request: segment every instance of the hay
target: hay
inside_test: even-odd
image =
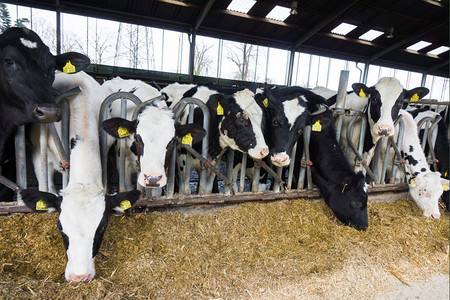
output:
[[[96,278],[89,283],[67,283],[63,275],[66,261],[63,244],[56,227],[57,215],[22,214],[2,217],[0,228],[0,298],[11,299],[186,299],[271,299],[278,298],[293,299],[336,298],[336,290],[344,298],[370,299],[387,291],[392,280],[406,284],[412,280],[426,276],[448,274],[449,213],[442,211],[441,219],[433,220],[422,217],[419,210],[412,201],[400,200],[393,203],[369,203],[369,229],[362,233],[339,223],[322,201],[296,200],[267,203],[249,203],[231,206],[201,214],[183,213],[193,210],[147,212],[129,216],[117,215],[113,216],[96,260]]]

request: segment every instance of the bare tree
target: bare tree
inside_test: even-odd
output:
[[[105,57],[108,53],[108,49],[112,48],[111,40],[110,38],[110,34],[106,32],[103,30],[104,31],[96,32],[91,32],[89,41],[90,47],[95,49],[93,57],[91,57],[91,59],[93,63],[102,64],[102,62]]]
[[[213,62],[212,58],[207,54],[208,50],[212,48],[213,47],[212,45],[208,46],[202,43],[201,45],[196,44],[195,46],[194,65],[194,75],[198,75],[202,74],[207,75],[203,72],[206,71],[206,74],[207,73],[209,65]]]
[[[250,75],[249,69],[251,60],[255,59],[255,54],[253,50],[254,45],[250,44],[243,43],[236,45],[232,45],[232,47],[228,48],[227,58],[231,60],[235,64],[238,69],[235,73],[235,79],[244,80],[251,80]]]

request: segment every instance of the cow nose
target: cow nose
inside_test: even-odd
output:
[[[148,187],[160,187],[160,182],[159,182],[163,175],[155,176],[144,174],[144,182],[147,188]]]
[[[432,214],[430,215],[432,219],[439,219],[440,218],[440,214],[438,213],[434,213],[436,214]]]
[[[59,108],[55,107],[38,106],[34,108],[33,112],[34,116],[38,119],[39,122],[56,122],[60,120],[61,118],[61,113]]]
[[[382,136],[386,136],[390,135],[390,134],[392,130],[392,128],[388,126],[380,125],[377,126],[377,131],[378,135]]]
[[[261,158],[262,158],[266,157],[269,153],[269,149],[267,148],[265,148],[261,150],[260,155],[261,153]]]
[[[288,165],[290,162],[290,156],[285,153],[278,153],[274,155],[272,155],[271,160],[274,165],[281,167]]]
[[[68,281],[71,282],[88,282],[92,280],[92,274],[89,274],[85,275],[69,275],[68,277]]]

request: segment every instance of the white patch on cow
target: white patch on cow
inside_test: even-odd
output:
[[[137,181],[141,186],[145,186],[144,175],[156,177],[162,176],[158,182],[161,188],[167,183],[167,178],[165,172],[164,166],[167,149],[166,148],[168,144],[175,135],[175,131],[173,115],[173,111],[168,109],[161,109],[151,106],[147,106],[138,117],[139,122],[136,131],[136,133],[140,135],[144,144],[144,152],[140,159],[140,165],[141,169]]]
[[[418,163],[413,166],[406,158],[405,162],[408,173],[413,176],[407,176],[407,179],[410,193],[413,199],[419,207],[423,211],[423,215],[427,217],[431,216],[437,218],[440,216],[438,201],[443,192],[443,189],[440,178],[440,172],[431,172],[424,153],[421,147],[419,138],[417,132],[417,126],[411,114],[404,110],[400,110],[399,114],[401,114],[405,130],[402,142],[399,146],[401,151],[410,156]],[[416,176],[412,175],[414,174],[419,174]]]
[[[288,100],[283,102],[283,108],[287,119],[290,126],[289,130],[291,130],[294,124],[298,117],[299,116],[305,112],[306,108],[300,105],[297,98],[294,99],[290,100]]]
[[[20,38],[21,43],[25,46],[31,49],[33,49],[37,48],[37,43],[35,42],[33,42],[22,37],[23,38]]]
[[[417,123],[424,118],[428,117],[432,119],[433,120],[439,115],[438,113],[430,110],[429,110],[422,112],[418,113],[414,120]],[[427,122],[423,122],[420,129],[425,129],[429,124],[427,126]]]
[[[76,183],[70,183],[61,193],[63,197],[59,219],[64,233],[69,237],[69,246],[66,252],[68,260],[65,271],[65,276],[68,281],[74,276],[89,276],[91,280],[95,275],[95,268],[93,255],[93,245],[95,233],[102,218],[105,210],[105,196],[102,189],[98,186],[94,185],[87,185]]]
[[[262,131],[262,122],[263,114],[262,110],[259,106],[254,99],[254,93],[247,89],[245,89],[234,93],[234,95],[236,102],[250,119],[255,136],[256,140],[256,145],[248,150],[250,156],[256,159],[260,159],[266,156],[269,152],[268,147],[265,141]]]
[[[390,130],[389,136],[394,135],[394,120],[392,120],[392,109],[396,101],[400,95],[403,91],[403,87],[400,83],[399,80],[393,77],[385,77],[381,78],[375,86],[376,90],[379,92],[381,101],[382,103],[380,113],[380,117],[375,123],[370,117],[371,113],[370,106],[368,111],[369,119],[369,123],[371,127],[372,140],[375,144],[381,136],[378,134],[377,129],[378,127],[391,129]]]
[[[170,107],[173,107],[183,96],[183,94],[192,88],[196,86],[195,84],[180,84],[177,82],[174,83],[169,85],[163,88],[160,92],[163,93],[167,94],[168,97],[167,102],[171,103]]]

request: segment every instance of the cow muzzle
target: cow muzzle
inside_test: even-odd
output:
[[[160,187],[162,182],[161,181],[162,177],[163,177],[162,175],[156,176],[149,175],[145,174],[143,174],[144,178],[145,187]]]
[[[261,159],[265,157],[269,154],[269,149],[266,147],[262,148],[255,148],[248,150],[248,153],[252,158],[257,159]]]
[[[282,153],[278,153],[271,156],[271,160],[274,165],[280,167],[286,166],[290,164],[290,156],[284,152]]]
[[[392,127],[385,125],[378,125],[376,128],[376,133],[380,136],[389,136],[393,135],[393,132]]]
[[[92,274],[89,274],[85,275],[68,275],[67,280],[70,282],[88,282],[92,280],[93,278]]]
[[[38,122],[48,123],[51,122],[56,122],[60,120],[61,118],[61,113],[60,108],[56,107],[42,106],[36,106],[33,110],[33,115],[37,118]]]

